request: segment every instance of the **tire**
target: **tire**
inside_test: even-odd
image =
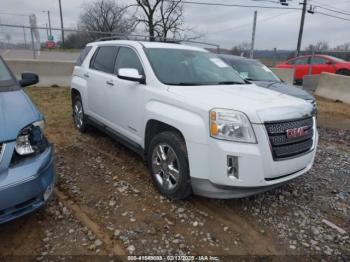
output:
[[[177,132],[167,131],[154,136],[149,147],[147,156],[148,164],[153,182],[158,191],[170,199],[174,200],[185,199],[192,195],[192,190],[186,146],[184,139]]]
[[[80,95],[76,95],[73,99],[73,105],[72,103],[73,111],[73,119],[75,128],[82,133],[85,133],[88,129],[87,118],[84,112],[82,101]]]
[[[341,69],[337,71],[336,74],[345,75],[346,76],[350,76],[350,70],[346,69]]]

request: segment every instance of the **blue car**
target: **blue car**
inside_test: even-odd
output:
[[[33,104],[29,98],[22,89],[23,87],[35,84],[39,81],[39,77],[35,74],[31,73],[23,73],[21,81],[17,81],[1,57],[0,58],[0,224],[14,219],[29,213],[43,206],[53,192],[55,181],[55,175],[53,163],[53,149],[52,145],[48,143],[43,133],[44,125],[44,117]]]

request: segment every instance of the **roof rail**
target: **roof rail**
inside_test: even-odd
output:
[[[129,40],[140,41],[159,42],[174,43],[178,44],[185,43],[190,43],[211,46],[217,48],[218,53],[220,53],[220,47],[218,44],[214,44],[205,42],[190,40],[183,39],[167,38],[156,36],[152,38],[148,35],[144,35],[130,34],[129,35],[125,34],[115,34],[115,35],[107,37],[100,38],[95,41],[102,41],[123,40]]]

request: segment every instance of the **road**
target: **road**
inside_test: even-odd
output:
[[[94,129],[83,135],[77,132],[72,125],[69,91],[64,88],[32,88],[27,91],[46,116],[47,122],[47,134],[50,140],[55,143],[58,181],[55,197],[46,208],[16,221],[0,226],[0,254],[33,255],[40,259],[48,255],[97,255],[101,258],[105,255],[135,254],[140,255],[204,255],[221,256],[229,259],[239,255],[282,255],[325,256],[338,256],[345,260],[350,258],[350,205],[350,131],[320,128],[321,139],[314,168],[309,173],[278,189],[249,198],[232,200],[213,200],[197,197],[193,197],[185,201],[171,201],[163,197],[154,189],[146,166],[140,157],[102,133]],[[346,231],[345,235],[330,225],[334,225]],[[346,113],[349,108],[345,106],[341,111]]]
[[[41,52],[37,52],[37,59],[43,60],[56,61],[76,61],[77,57],[79,56],[79,52],[75,51],[69,52],[71,51],[39,51]],[[0,54],[3,58],[8,59],[33,59],[33,54],[32,50],[18,49],[0,49]]]

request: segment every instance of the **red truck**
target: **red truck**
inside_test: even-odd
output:
[[[307,55],[305,56],[301,56],[288,60],[287,61],[277,65],[277,68],[282,68],[295,69],[295,73],[294,77],[296,84],[301,84],[304,76],[309,74],[316,75],[323,73],[321,72],[326,72],[340,74],[350,76],[350,62],[334,57],[326,55]]]

